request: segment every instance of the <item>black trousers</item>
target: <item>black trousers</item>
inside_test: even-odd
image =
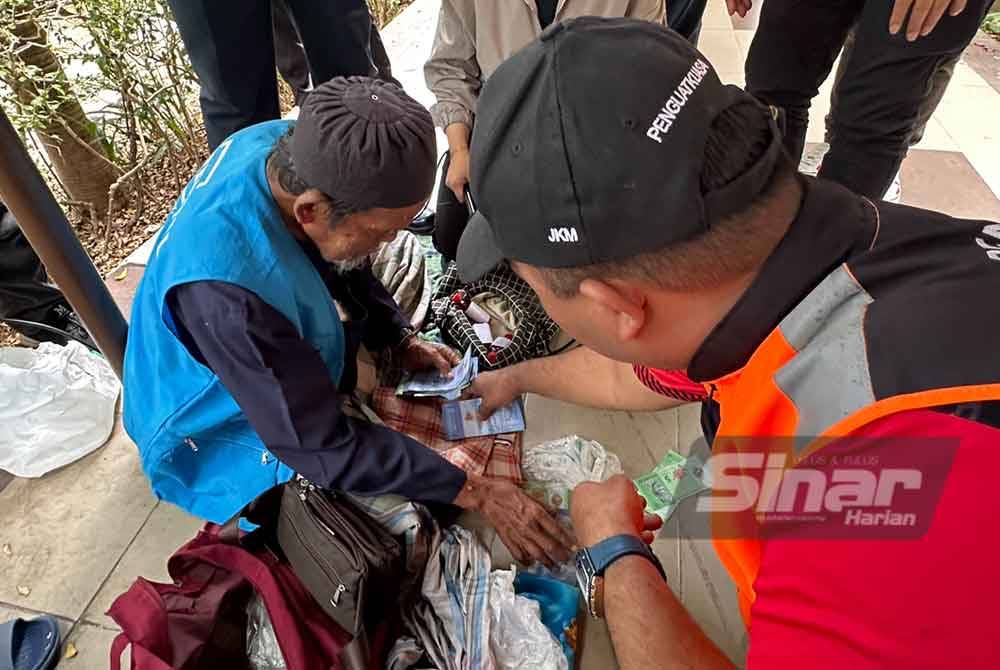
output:
[[[214,149],[230,134],[255,123],[279,118],[271,0],[168,0],[201,86],[200,100],[210,148]],[[355,75],[373,76],[378,73],[370,48],[373,27],[366,0],[285,0],[285,5],[304,48],[313,82],[318,85],[335,77]]]
[[[669,0],[666,5],[667,17],[667,23],[670,28],[677,32],[694,45],[697,46],[701,28],[703,15],[707,4],[707,0]]]
[[[42,263],[5,207],[0,202],[0,320],[9,317],[38,322],[49,322],[48,316],[54,307],[66,304],[61,292],[49,283]]]
[[[466,203],[459,202],[451,189],[445,182],[450,165],[450,152],[446,152],[439,177],[439,182],[435,212],[435,223],[432,238],[434,247],[442,256],[445,262],[455,261],[460,239],[471,216],[470,209]]]
[[[911,43],[905,40],[905,28],[894,36],[887,31],[893,2],[885,0],[764,0],[759,25],[746,62],[747,89],[765,102],[785,109],[786,119],[785,147],[797,162],[801,157],[805,142],[809,106],[826,79],[851,27],[855,26],[855,42],[833,95],[835,102],[829,125],[830,150],[823,160],[820,176],[840,183],[861,195],[880,199],[892,181],[923,118],[937,73],[955,59],[969,44],[990,5],[990,0],[971,0],[963,13],[956,17],[945,15],[932,33]]]

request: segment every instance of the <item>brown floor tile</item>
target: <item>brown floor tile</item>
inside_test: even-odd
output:
[[[1000,220],[1000,202],[963,154],[956,152],[911,150],[902,167],[902,199],[905,204],[943,212],[961,218],[981,218],[993,220]]]
[[[127,264],[109,274],[105,281],[113,299],[127,320],[130,318],[132,304],[137,288],[145,270],[145,265]]]

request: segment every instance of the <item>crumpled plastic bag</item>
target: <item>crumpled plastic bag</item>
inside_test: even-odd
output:
[[[497,570],[490,574],[490,593],[489,600],[491,621],[490,632],[490,647],[498,670],[569,670],[569,663],[560,644],[542,622],[539,603],[526,597],[516,595],[514,591],[514,571]]]
[[[571,491],[585,481],[601,482],[624,472],[618,456],[609,452],[598,442],[581,438],[575,434],[523,449],[522,470],[525,481],[525,489],[549,508],[556,511],[568,511]]]
[[[564,527],[572,533],[572,525],[569,512],[571,493],[580,484],[587,481],[602,482],[624,471],[617,455],[606,450],[600,443],[574,435],[570,435],[524,449],[522,459],[523,487],[527,493],[547,507]],[[575,562],[571,560],[550,569],[537,562],[528,568],[527,572],[553,578],[571,585],[576,584]]]
[[[66,347],[46,342],[36,349],[18,348],[0,348],[0,468],[20,477],[38,477],[75,461],[102,446],[110,436],[114,426],[116,402],[121,389],[120,384],[106,360],[80,343],[71,341]]]
[[[553,577],[531,574],[521,571],[517,575],[514,583],[515,591],[519,596],[528,598],[538,603],[540,607],[540,615],[543,623],[550,632],[559,641],[570,668],[575,667],[575,659],[579,638],[577,621],[581,596],[578,586],[569,585]]]
[[[271,620],[261,597],[256,592],[248,604],[246,609],[247,617],[247,643],[246,647],[250,670],[286,670],[287,666],[276,637]]]

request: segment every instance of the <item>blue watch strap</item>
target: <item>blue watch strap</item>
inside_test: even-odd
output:
[[[633,535],[618,535],[604,540],[586,550],[594,567],[596,575],[601,576],[609,566],[617,560],[628,555],[639,555],[644,557],[656,566],[662,577],[666,579],[662,565],[650,548],[642,539]]]

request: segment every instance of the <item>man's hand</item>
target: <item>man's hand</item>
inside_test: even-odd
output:
[[[468,148],[460,148],[450,150],[450,159],[449,169],[445,179],[446,185],[452,190],[459,202],[465,202],[465,196],[464,192],[469,179],[470,165],[470,153]]]
[[[911,42],[932,32],[947,9],[949,16],[956,16],[966,9],[967,0],[895,0],[890,18],[889,27],[890,34],[897,34],[901,29],[908,12],[910,12],[906,33],[907,40]]]
[[[610,537],[626,534],[638,536],[651,545],[656,532],[662,525],[662,521],[658,516],[644,513],[645,501],[637,492],[631,479],[618,475],[603,483],[587,482],[579,485],[572,493],[571,513],[577,538],[583,546],[590,547]]]
[[[752,7],[752,0],[726,0],[727,8],[730,16],[737,13],[741,18],[745,18],[747,13],[749,12]]]
[[[508,404],[524,392],[519,387],[515,366],[494,371],[480,372],[465,393],[471,397],[480,397],[479,418],[485,422],[496,410]]]
[[[508,481],[470,475],[465,486],[454,502],[458,506],[479,511],[496,529],[501,539],[518,562],[525,563],[539,561],[551,567],[570,558],[573,539],[569,534],[545,508],[516,485]]]
[[[399,347],[397,351],[402,367],[410,371],[420,371],[435,368],[443,375],[448,375],[453,368],[460,363],[461,359],[454,350],[444,345],[425,341],[415,335],[410,335]]]

